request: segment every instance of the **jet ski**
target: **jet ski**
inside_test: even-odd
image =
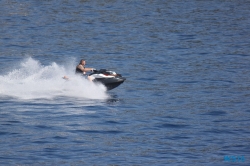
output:
[[[121,84],[127,79],[123,77],[122,76],[121,74],[117,74],[116,72],[104,69],[96,70],[97,69],[93,70],[93,72],[88,75],[94,79],[91,81],[96,82],[97,82],[101,83],[106,86],[107,90],[111,90],[117,87]]]

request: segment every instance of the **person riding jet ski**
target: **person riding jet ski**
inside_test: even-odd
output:
[[[117,74],[116,72],[104,69],[97,70],[93,68],[86,68],[85,66],[86,62],[83,58],[77,66],[76,65],[75,73],[83,76],[87,73],[85,72],[92,72],[87,76],[88,80],[99,83],[101,83],[106,86],[107,90],[110,90],[115,88],[121,84],[127,79],[123,77],[122,76],[121,74]],[[66,76],[62,77],[67,80],[69,80],[70,79]]]
[[[93,68],[87,68],[85,67],[86,63],[87,62],[83,59],[81,59],[80,63],[76,66],[75,73],[78,74],[86,74],[86,72],[92,71],[95,69]]]
[[[79,64],[76,66],[75,73],[78,74],[85,75],[87,71],[88,72],[91,71],[94,72],[92,71],[96,69],[92,68],[87,68],[85,67],[86,63],[87,62],[83,59],[81,59]],[[94,78],[90,76],[89,77],[88,75],[88,78],[91,82]]]

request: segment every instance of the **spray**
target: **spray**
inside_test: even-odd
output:
[[[47,66],[42,65],[40,62],[30,57],[22,62],[20,67],[9,72],[5,75],[0,75],[0,96],[7,96],[16,98],[21,99],[41,99],[39,98],[47,99],[51,99],[59,97],[71,97],[79,99],[107,99],[108,95],[106,94],[106,90],[104,86],[100,84],[96,84],[82,77],[77,76],[71,71],[67,71],[65,66],[61,66],[54,62]],[[68,80],[62,79],[63,75],[67,75],[70,79]]]

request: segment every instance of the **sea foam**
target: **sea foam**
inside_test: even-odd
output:
[[[58,97],[66,97],[93,99],[104,99],[108,98],[105,87],[100,84],[96,84],[82,77],[78,76],[74,74],[73,70],[69,71],[66,70],[67,66],[58,65],[57,63],[53,62],[49,65],[45,66],[38,61],[30,57],[25,59],[18,68],[11,71],[4,75],[0,75],[0,96],[6,96],[23,99],[37,99],[41,98],[46,99],[52,99]],[[69,81],[62,78],[65,75],[69,76]]]

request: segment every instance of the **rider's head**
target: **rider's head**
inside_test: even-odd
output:
[[[82,58],[79,64],[84,65],[86,64],[86,61],[83,59]]]

